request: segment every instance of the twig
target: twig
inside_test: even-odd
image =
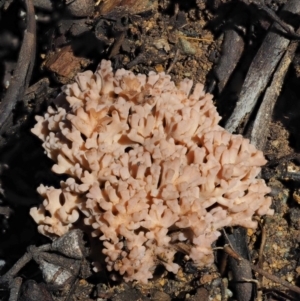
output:
[[[108,58],[110,59],[118,54],[120,50],[120,46],[121,47],[124,40],[126,36],[126,30],[124,30],[116,39],[110,51]]]
[[[270,294],[273,298],[273,295],[276,299],[274,300],[282,300],[286,301],[287,300],[291,300],[298,301],[298,298],[292,296],[287,294],[286,292],[279,291],[275,289],[265,290],[264,293],[265,296],[270,296]],[[268,299],[271,301],[274,299]]]
[[[21,48],[19,54],[18,61],[14,72],[14,76],[4,98],[0,104],[0,135],[3,135],[9,128],[12,124],[12,112],[17,102],[23,98],[25,90],[27,89],[32,72],[35,58],[36,38],[36,27],[34,7],[33,8],[32,0],[25,0],[26,7],[27,11],[27,28],[25,31]]]
[[[248,120],[250,115],[254,108],[261,93],[265,88],[273,72],[290,42],[288,39],[278,34],[278,25],[274,24],[264,40],[250,67],[241,91],[240,96],[233,113],[228,120],[225,127],[229,132],[234,132],[242,123],[245,124]],[[284,11],[288,11],[296,14],[300,12],[300,0],[289,0],[285,5],[283,9]]]
[[[267,238],[266,227],[264,227],[264,222],[262,222],[260,217],[256,216],[253,219],[257,222],[261,231],[261,241],[258,254],[257,266],[260,268],[263,268],[264,254],[264,250]]]
[[[300,288],[294,285],[293,285],[286,281],[282,280],[282,279],[267,272],[262,269],[261,269],[255,265],[251,264],[251,268],[256,272],[260,274],[273,281],[274,282],[278,283],[283,286],[291,290],[292,291],[297,293],[300,294]]]
[[[229,243],[229,244],[224,246],[224,251],[229,255],[228,262],[230,268],[232,273],[233,280],[235,283],[236,296],[239,301],[249,301],[253,295],[255,288],[253,283],[243,281],[244,278],[248,279],[252,278],[252,271],[250,265],[248,261],[243,260],[242,256],[250,260],[250,256],[247,244],[245,239],[246,231],[245,229],[239,227],[234,229],[233,233],[225,236]],[[231,250],[236,250],[236,252],[231,252]]]
[[[258,259],[258,267],[261,268],[263,267],[264,251],[265,246],[267,237],[266,230],[266,229],[263,224],[259,221],[259,223],[261,230],[261,241],[259,250]]]
[[[73,284],[72,284],[68,293],[64,301],[70,301],[72,296],[74,293],[79,280],[77,279],[76,279]]]
[[[144,51],[141,51],[133,60],[126,65],[126,68],[130,69],[131,68],[138,64],[142,61],[143,61],[145,57],[144,56]]]
[[[178,59],[178,57],[180,53],[180,49],[177,49],[174,57],[169,67],[166,72],[166,74],[169,74],[173,68],[176,63]]]
[[[263,10],[270,18],[286,31],[290,38],[298,40],[300,39],[300,35],[299,32],[295,32],[291,27],[291,26],[286,23],[278,17],[274,11],[263,4],[256,4],[258,8],[259,9]]]
[[[180,37],[187,40],[193,40],[198,41],[209,42],[211,43],[215,41],[211,39],[202,38],[199,38],[191,37],[183,35],[179,35],[179,37]]]
[[[6,285],[12,281],[12,280],[23,267],[33,258],[34,254],[34,253],[38,252],[47,251],[51,249],[51,244],[47,244],[39,247],[32,247],[28,249],[28,252],[23,255],[14,265],[8,272],[0,277],[0,285]]]
[[[20,290],[22,283],[22,278],[20,277],[18,277],[14,279],[10,285],[10,290],[11,288],[10,294],[9,301],[17,301],[19,297]]]
[[[228,298],[228,294],[227,296],[226,291],[228,287],[228,280],[226,278],[222,278],[221,283],[221,301],[226,301]]]
[[[242,55],[244,48],[244,41],[242,36],[240,32],[235,28],[230,28],[224,31],[224,37],[222,45],[222,54],[214,70],[214,74],[218,82],[217,84],[218,88],[218,93],[222,93],[222,92],[239,61]]]
[[[278,283],[283,286],[291,290],[292,291],[297,293],[300,294],[300,288],[291,284],[286,281],[283,280],[278,277],[271,274],[258,267],[258,266],[253,264],[246,259],[242,258],[239,254],[228,245],[228,247],[223,250],[230,256],[232,256],[233,253],[234,255],[233,259],[234,258],[240,262],[246,262],[250,265],[252,270],[260,274],[273,281],[274,282]]]
[[[254,144],[258,149],[263,150],[269,133],[269,123],[270,123],[274,107],[281,90],[285,76],[295,54],[298,44],[298,42],[293,41],[289,46],[274,75],[271,83],[269,88],[267,89],[261,105],[257,114],[255,120],[251,133],[250,139],[252,144]],[[300,33],[300,29],[298,29],[296,33]]]

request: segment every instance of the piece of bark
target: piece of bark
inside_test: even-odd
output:
[[[154,1],[142,0],[138,1],[134,0],[112,0],[108,1],[101,1],[99,6],[99,10],[101,15],[106,15],[113,11],[113,10],[117,8],[118,9],[127,10],[131,13],[135,14],[139,14],[150,10],[156,11],[158,6],[158,1]]]
[[[53,299],[45,284],[43,283],[38,284],[36,281],[32,280],[28,280],[22,285],[21,290],[21,292],[20,297],[18,301],[53,301]]]
[[[254,290],[253,283],[245,281],[245,279],[252,279],[252,271],[251,266],[249,261],[250,259],[249,251],[245,237],[246,237],[246,229],[239,227],[234,230],[233,234],[228,234],[227,237],[232,248],[243,258],[247,258],[247,260],[243,260],[237,261],[237,259],[230,256],[228,260],[229,264],[229,268],[232,270],[233,279],[237,300],[242,301],[251,301],[254,294]]]
[[[224,247],[224,251],[234,260],[239,264],[242,265],[250,266],[253,271],[259,274],[264,276],[270,280],[281,285],[298,294],[300,294],[300,288],[274,275],[273,275],[253,264],[248,260],[244,258],[239,254],[238,250],[235,249],[235,246],[231,245],[225,245]],[[249,279],[243,279],[243,281],[251,281],[250,277]],[[239,298],[236,298],[240,301],[244,300]]]
[[[95,4],[93,0],[67,0],[65,1],[66,9],[72,16],[77,17],[85,17],[89,16],[93,13]]]
[[[81,71],[83,67],[85,67],[91,62],[87,59],[82,57],[77,57],[74,53],[72,47],[69,45],[64,47],[59,51],[55,53],[51,53],[47,58],[45,62],[45,68],[55,73],[55,76],[58,82],[65,84],[70,83],[73,79],[77,73]]]
[[[31,0],[33,1],[33,5],[37,8],[47,11],[53,11],[53,1],[51,0]]]
[[[290,40],[283,35],[279,25],[276,24],[271,27],[269,32],[266,36],[248,71],[239,99],[232,114],[226,123],[225,128],[230,132],[235,132],[243,123],[243,125],[248,121],[249,117],[255,106],[260,95],[267,85],[271,76],[289,44]],[[290,0],[283,6],[283,12],[289,12],[293,14],[297,14],[300,13],[300,0]]]
[[[294,57],[296,50],[298,46],[298,42],[292,42],[289,46],[277,69],[276,70],[269,88],[267,89],[257,114],[255,120],[251,133],[250,138],[252,144],[257,148],[261,150],[265,150],[264,149],[269,131],[269,126],[273,112],[274,107],[278,97],[279,97],[285,76],[292,61]],[[298,29],[297,33],[300,33],[300,30]]]
[[[0,277],[0,287],[7,287],[8,284],[12,283],[14,278],[18,273],[26,264],[32,260],[34,253],[36,253],[50,250],[51,248],[51,244],[47,244],[41,246],[37,248],[38,247],[31,246],[28,252],[23,255],[14,265],[10,270]]]
[[[224,40],[223,40],[221,57],[214,71],[216,77],[218,81],[218,93],[222,93],[222,92],[241,57],[242,53],[244,49],[244,41],[241,35],[237,30],[233,29],[229,29],[224,32]]]
[[[7,132],[12,125],[12,120],[13,110],[15,106],[18,101],[23,99],[24,94],[29,84],[34,64],[35,59],[36,43],[36,30],[35,13],[33,5],[31,0],[27,0],[25,1],[27,12],[27,27],[25,31],[16,67],[14,71],[14,76],[8,89],[3,99],[0,104],[0,135],[5,134],[3,133],[12,134]],[[3,139],[4,138],[0,137],[0,146]]]
[[[18,301],[19,297],[20,290],[22,283],[22,279],[21,277],[17,277],[11,282],[9,286],[10,288],[10,294],[9,301]]]

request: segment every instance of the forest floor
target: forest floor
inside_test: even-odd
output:
[[[42,202],[35,189],[41,184],[58,186],[61,178],[51,172],[52,162],[44,155],[40,141],[29,132],[35,122],[34,115],[43,113],[64,84],[71,83],[78,72],[95,69],[101,59],[111,59],[113,69],[125,68],[135,73],[168,72],[176,84],[184,78],[205,84],[206,90],[213,94],[215,103],[222,118],[221,125],[225,125],[233,111],[247,73],[274,20],[266,11],[251,1],[225,0],[207,0],[173,1],[169,0],[109,1],[78,0],[70,1],[35,0],[36,42],[25,45],[27,50],[22,52],[24,31],[29,26],[26,5],[21,1],[2,1],[0,8],[0,96],[3,100],[11,85],[16,84],[17,91],[23,92],[14,105],[11,115],[12,122],[9,129],[4,126],[1,130],[0,149],[0,270],[3,274],[24,254],[29,246],[46,244],[50,241],[38,233],[36,225],[28,214],[30,208]],[[40,300],[144,300],[168,301],[173,300],[200,301],[213,300],[299,300],[300,250],[300,137],[299,133],[300,123],[300,53],[297,48],[294,53],[270,119],[267,123],[268,130],[263,150],[268,162],[260,175],[271,188],[275,214],[259,220],[259,229],[241,231],[240,238],[246,246],[245,256],[253,264],[260,262],[259,266],[266,274],[253,271],[242,281],[246,286],[238,286],[241,281],[234,278],[239,269],[228,262],[222,250],[215,250],[215,265],[204,269],[193,268],[179,255],[177,259],[181,266],[180,274],[173,275],[159,268],[153,279],[146,285],[124,282],[121,278],[114,282],[104,270],[85,279],[79,276],[73,284],[64,289],[41,285],[43,280],[37,264],[31,262],[17,274],[24,280],[19,300],[34,300],[34,293],[40,294]],[[26,79],[18,84],[16,73],[26,74],[31,67],[17,60],[35,53],[35,62],[30,80],[26,87]],[[257,104],[246,125],[235,130],[249,138],[258,108]],[[266,7],[276,14],[284,7],[286,0],[265,0]],[[282,20],[298,28],[300,17],[296,15]],[[0,300],[9,300],[10,291],[7,286],[0,290]],[[225,244],[222,236],[215,247],[221,247]],[[235,229],[226,229],[225,233],[234,233]]]

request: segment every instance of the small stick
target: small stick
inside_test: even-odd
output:
[[[226,123],[225,128],[231,133],[236,131],[242,124],[245,125],[257,102],[260,95],[267,85],[271,76],[275,69],[278,63],[282,57],[290,42],[290,40],[273,31],[278,29],[278,25],[274,24],[264,40],[253,61],[250,67],[241,91],[239,99],[232,114]],[[283,11],[290,12],[295,14],[300,13],[300,0],[289,0],[284,6]]]
[[[295,32],[291,27],[291,26],[286,23],[278,17],[276,13],[265,5],[260,4],[256,4],[258,8],[259,9],[264,11],[270,18],[284,29],[289,36],[293,39],[299,40],[300,39],[300,35],[299,32]]]
[[[218,93],[222,93],[232,74],[241,58],[242,54],[244,50],[244,46],[245,42],[241,34],[236,28],[230,28],[224,31],[224,38],[222,44],[221,52],[222,54],[214,70],[214,74],[216,78],[217,82],[218,89]]]
[[[25,253],[14,265],[7,273],[0,277],[0,286],[2,285],[6,285],[11,282],[14,277],[32,258],[32,255],[29,253]]]
[[[300,288],[296,286],[291,284],[288,282],[283,280],[276,276],[272,275],[271,274],[267,272],[262,269],[261,269],[255,265],[251,264],[251,268],[256,272],[260,274],[273,281],[274,282],[278,283],[283,286],[291,290],[292,291],[297,293],[300,294]]]
[[[31,0],[25,0],[26,7],[27,11],[27,28],[25,31],[22,44],[19,55],[16,67],[14,71],[14,76],[8,89],[3,99],[0,104],[0,134],[2,135],[7,130],[8,130],[12,123],[12,112],[17,102],[23,98],[25,91],[28,87],[32,72],[35,59],[36,39],[36,27],[35,14],[34,7]]]
[[[227,236],[225,236],[228,241],[229,245],[224,245],[224,250],[229,256],[228,261],[229,267],[232,273],[232,278],[235,284],[236,298],[240,301],[249,301],[255,289],[252,283],[247,282],[243,281],[243,278],[251,279],[253,275],[250,265],[248,261],[244,261],[241,255],[242,253],[245,258],[250,258],[250,256],[245,239],[246,234],[245,229],[239,228],[235,228],[232,233]],[[233,250],[239,250],[237,252]]]
[[[266,242],[267,237],[266,233],[266,229],[263,224],[259,221],[259,223],[261,230],[261,242],[259,250],[258,263],[258,267],[261,268],[263,267],[264,249]]]
[[[174,57],[173,60],[170,65],[166,72],[166,74],[169,74],[173,68],[176,63],[178,59],[178,57],[180,53],[180,49],[177,49]]]
[[[242,261],[243,259],[238,253],[234,251],[232,247],[228,244],[225,244],[223,250],[230,256],[238,261]]]
[[[51,249],[51,244],[47,244],[39,247],[32,246],[28,248],[28,252],[23,255],[14,265],[10,270],[0,277],[0,285],[6,285],[6,284],[11,282],[12,280],[23,267],[32,259],[35,252],[38,252],[47,251]]]
[[[250,139],[252,144],[254,144],[258,149],[263,150],[265,146],[268,134],[269,134],[269,125],[271,121],[273,110],[278,97],[281,91],[282,85],[288,69],[294,57],[298,44],[298,42],[293,41],[288,47],[286,52],[279,65],[274,75],[271,83],[269,88],[267,88],[266,92],[257,114],[255,120],[251,133]],[[297,31],[297,33],[300,33],[300,27]]]
[[[221,284],[221,301],[225,301],[229,298],[228,297],[226,293],[226,289],[228,288],[228,282],[227,278],[226,280],[223,278],[222,277]]]
[[[120,50],[120,46],[121,47],[126,35],[126,30],[124,30],[117,38],[114,43],[111,49],[108,58],[109,56],[109,60],[110,59],[118,54]]]
[[[283,280],[276,276],[272,275],[269,273],[260,268],[256,265],[253,264],[247,260],[243,258],[234,250],[228,245],[227,245],[226,249],[224,246],[224,250],[227,254],[240,261],[240,260],[248,263],[253,271],[254,271],[277,283],[291,290],[292,291],[297,293],[300,294],[300,288],[296,286],[291,284],[288,282]]]
[[[9,301],[17,301],[19,298],[20,289],[22,284],[22,278],[20,277],[18,277],[14,279],[10,285],[10,294]]]
[[[200,38],[191,37],[182,35],[180,35],[180,37],[188,40],[205,41],[203,42],[213,42],[213,41],[212,39]]]

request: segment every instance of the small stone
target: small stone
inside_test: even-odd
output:
[[[160,64],[156,65],[155,68],[156,72],[158,72],[159,73],[164,71],[164,67]]]
[[[167,52],[171,51],[170,50],[170,46],[167,40],[162,38],[160,39],[158,39],[153,42],[153,44],[158,50],[163,49]]]
[[[192,44],[185,39],[183,38],[179,38],[179,46],[182,52],[187,55],[194,55],[196,53],[196,49],[192,46]]]
[[[227,297],[230,298],[234,297],[233,296],[233,292],[231,290],[227,289],[226,288],[226,292],[225,292]]]
[[[287,281],[291,283],[293,280],[294,279],[292,275],[288,274],[290,275],[287,275],[286,280],[287,278]]]
[[[252,236],[254,234],[254,230],[250,228],[247,229],[247,234],[248,236]]]
[[[167,294],[165,292],[159,291],[155,291],[152,296],[151,300],[158,301],[170,301],[171,299],[171,297]]]
[[[293,198],[299,205],[300,203],[300,195],[298,189],[297,190],[293,192]]]

